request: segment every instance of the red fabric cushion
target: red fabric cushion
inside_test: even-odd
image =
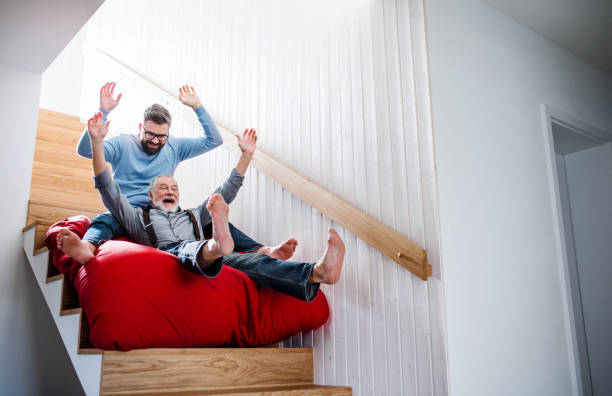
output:
[[[225,265],[218,277],[209,279],[184,269],[175,256],[152,248],[125,241],[109,241],[100,246],[95,258],[85,265],[74,262],[55,247],[55,236],[60,228],[67,227],[82,237],[89,223],[87,217],[77,216],[57,223],[49,229],[45,239],[55,265],[72,279],[90,326],[90,341],[96,348],[126,350],[140,348],[236,346],[262,346],[277,342],[300,331],[307,331],[321,326],[330,315],[325,295],[321,292],[309,303],[258,285],[245,274]]]

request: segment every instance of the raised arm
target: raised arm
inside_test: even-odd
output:
[[[101,196],[103,203],[124,228],[130,236],[138,235],[138,230],[142,228],[139,209],[132,207],[129,203],[124,195],[120,193],[119,187],[115,183],[106,166],[106,162],[104,156],[104,138],[108,132],[108,128],[110,121],[103,123],[103,115],[99,112],[89,119],[87,124],[89,137],[91,142],[92,160],[94,175],[95,185]]]
[[[228,205],[235,199],[249,165],[253,157],[256,147],[257,136],[255,129],[246,129],[242,135],[237,135],[238,143],[241,153],[241,154],[236,165],[224,183],[215,190],[215,193],[221,194]],[[234,173],[238,174],[241,177],[235,177]]]
[[[102,114],[104,124],[107,120],[108,116],[112,110],[116,108],[122,97],[122,93],[119,93],[115,99],[114,96],[114,90],[116,86],[116,82],[108,82],[102,86],[100,90],[100,106],[99,110]],[[86,158],[90,159],[92,158],[91,145],[88,132],[86,127],[81,137],[77,146],[77,154]],[[109,162],[116,153],[112,144],[107,144],[105,148],[105,157]]]
[[[103,172],[106,168],[106,163],[104,153],[104,138],[107,134],[110,121],[103,122],[103,117],[101,112],[97,112],[87,121],[87,131],[90,139],[93,164],[94,176],[97,176]]]
[[[179,90],[179,100],[184,104],[192,108],[195,112],[199,122],[203,129],[204,136],[195,138],[176,138],[174,139],[179,151],[180,161],[185,160],[211,150],[221,145],[223,140],[215,124],[207,112],[202,105],[199,97],[192,86],[183,85]]]
[[[240,188],[249,165],[253,157],[256,147],[257,136],[255,129],[246,129],[242,135],[237,135],[238,143],[239,147],[242,152],[235,167],[222,185],[217,188],[214,193],[218,193],[222,195],[225,201],[229,204],[234,200]],[[208,212],[205,208],[208,199],[199,207],[201,215],[201,224],[206,226],[210,221],[210,216]]]

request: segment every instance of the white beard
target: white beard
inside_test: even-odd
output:
[[[178,209],[178,203],[175,203],[173,206],[169,207],[166,205],[164,205],[162,200],[153,200],[152,203],[154,208],[168,213],[172,213],[177,211]]]

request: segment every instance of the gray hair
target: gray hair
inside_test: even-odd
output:
[[[173,176],[168,174],[163,174],[157,176],[152,179],[149,185],[148,190],[149,193],[152,193],[156,186],[160,178],[164,177],[168,177],[173,179]]]
[[[153,104],[146,109],[144,113],[144,121],[151,121],[159,125],[166,124],[171,125],[171,116],[168,110],[164,107],[158,104]]]

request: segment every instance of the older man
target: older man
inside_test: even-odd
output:
[[[121,192],[105,166],[103,140],[108,130],[108,123],[103,123],[101,113],[97,113],[87,122],[91,141],[95,182],[104,203],[134,241],[154,246],[176,255],[186,267],[207,277],[215,277],[224,263],[244,272],[259,283],[309,302],[316,296],[320,283],[334,284],[339,280],[345,251],[344,244],[336,231],[330,228],[327,250],[316,263],[289,262],[260,253],[233,254],[234,244],[227,220],[229,209],[225,201],[231,202],[239,189],[255,148],[256,136],[254,130],[246,131],[238,140],[243,154],[225,182],[219,187],[214,195],[192,210],[180,210],[178,183],[169,175],[161,175],[151,182],[148,194],[151,206],[144,209],[132,206]],[[76,235],[64,229],[57,239],[60,247],[77,239]],[[201,239],[205,227],[208,223],[212,223],[212,240]]]

